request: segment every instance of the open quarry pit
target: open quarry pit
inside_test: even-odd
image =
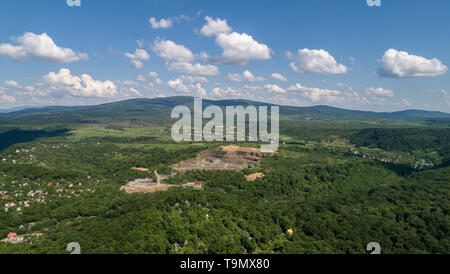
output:
[[[221,150],[209,150],[201,152],[197,157],[183,161],[177,164],[170,166],[178,172],[182,172],[192,170],[236,170],[238,171],[255,166],[256,163],[271,153],[262,152],[256,148],[246,148],[233,145],[219,147]],[[168,176],[162,176],[157,173],[155,170],[156,182],[149,178],[141,179],[137,179],[129,182],[120,188],[129,194],[136,193],[153,193],[159,191],[167,191],[170,187],[174,187],[178,185],[163,184],[160,182],[168,178]],[[257,173],[246,176],[246,179],[251,182],[263,177],[264,177],[264,173]],[[145,171],[149,170],[146,168],[139,168],[133,167],[132,170]]]
[[[259,150],[261,149],[253,148],[248,148],[231,145],[221,147],[221,150],[215,151],[210,150],[201,152],[196,158],[185,160],[171,167],[178,171],[201,170],[242,170],[253,166],[267,155],[270,153],[264,153]]]

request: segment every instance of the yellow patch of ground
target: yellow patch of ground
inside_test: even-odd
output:
[[[252,182],[256,180],[265,176],[264,174],[259,172],[260,173],[255,173],[245,176],[247,180],[247,181]]]
[[[261,150],[262,149],[256,148],[242,147],[234,145],[229,145],[227,146],[223,146],[221,147],[223,151],[228,152],[243,152],[258,153],[262,153]],[[263,154],[274,154],[272,153],[268,153],[264,152]]]
[[[148,168],[134,167],[130,168],[133,170],[147,172],[148,170]]]

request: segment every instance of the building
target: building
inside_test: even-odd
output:
[[[10,232],[7,236],[8,239],[16,238],[17,237],[17,233],[13,232]]]
[[[188,182],[182,186],[186,187],[201,188],[202,188],[203,183],[199,181],[195,181],[197,182]]]

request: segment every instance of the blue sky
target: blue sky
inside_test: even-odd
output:
[[[351,109],[390,111],[409,109],[437,110],[450,112],[450,76],[448,72],[450,61],[450,1],[442,0],[381,1],[381,7],[368,7],[366,0],[260,1],[109,1],[81,0],[81,7],[69,7],[65,0],[42,1],[4,0],[0,13],[0,109],[24,106],[95,104],[132,98],[188,95],[214,99],[241,98],[296,106],[329,105]]]

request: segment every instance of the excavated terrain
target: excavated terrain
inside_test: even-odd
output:
[[[199,170],[242,170],[254,166],[259,161],[268,155],[270,153],[262,153],[259,149],[242,147],[231,145],[222,147],[220,151],[206,151],[201,153],[195,158],[186,160],[172,166],[176,171]]]

